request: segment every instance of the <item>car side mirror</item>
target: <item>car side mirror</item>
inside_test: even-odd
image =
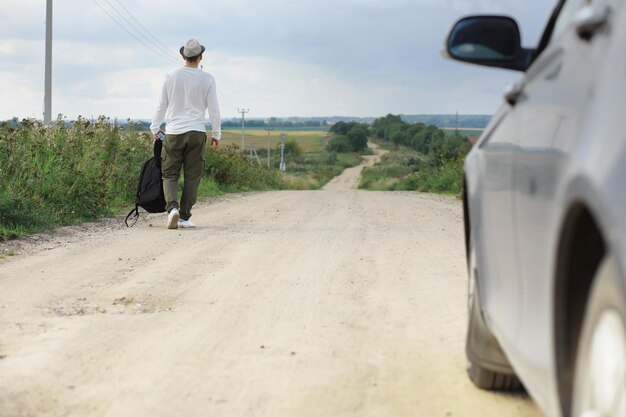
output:
[[[521,38],[518,24],[514,19],[504,16],[469,16],[460,20],[453,26],[448,35],[445,47],[445,52],[448,57],[460,61],[479,65],[523,71],[528,68],[530,60],[530,50],[521,48]]]

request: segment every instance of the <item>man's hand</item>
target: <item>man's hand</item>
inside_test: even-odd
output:
[[[161,141],[165,140],[164,139],[165,132],[164,131],[160,129],[157,133],[153,134],[153,137],[155,141],[157,140]],[[159,137],[160,134],[163,135],[163,138]]]
[[[219,145],[219,140],[212,138],[210,143],[211,147],[214,151],[218,149]]]

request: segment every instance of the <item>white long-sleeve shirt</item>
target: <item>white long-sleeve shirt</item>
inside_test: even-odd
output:
[[[166,134],[180,134],[191,131],[206,132],[205,121],[205,116],[207,109],[212,127],[212,137],[219,140],[221,136],[221,121],[214,77],[198,68],[181,67],[167,74],[162,90],[159,103],[152,119],[150,129],[153,134],[158,132],[160,125],[166,121]]]

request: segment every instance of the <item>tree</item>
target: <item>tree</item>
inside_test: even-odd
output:
[[[294,156],[299,157],[303,154],[303,150],[301,146],[297,143],[295,139],[289,139],[285,142],[285,146],[284,151],[285,155],[290,155]]]
[[[352,150],[349,139],[346,135],[334,135],[329,141],[327,148],[328,151],[333,152],[344,153],[351,152]]]
[[[403,133],[400,131],[395,131],[391,136],[391,140],[397,148],[401,144],[403,143],[405,138],[404,137]]]
[[[341,121],[336,123],[331,127],[329,131],[332,133],[339,135],[347,135],[347,133],[358,123],[352,122],[345,122]]]
[[[353,126],[347,134],[348,140],[352,151],[359,152],[367,148],[368,136],[368,130],[364,125],[358,124]]]
[[[408,124],[402,121],[401,117],[397,115],[388,114],[386,117],[375,119],[372,125],[372,129],[376,137],[386,140],[390,140],[393,133],[404,126],[408,126]]]

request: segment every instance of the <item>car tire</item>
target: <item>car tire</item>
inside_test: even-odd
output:
[[[623,280],[613,256],[605,256],[596,273],[588,301],[578,345],[571,408],[571,416],[626,416],[626,294]]]
[[[466,342],[466,353],[468,361],[467,372],[470,379],[475,386],[484,390],[507,391],[522,390],[523,386],[515,374],[498,342],[486,325],[481,309],[480,294],[478,287],[478,271],[474,246],[470,243],[468,266],[468,328]]]

